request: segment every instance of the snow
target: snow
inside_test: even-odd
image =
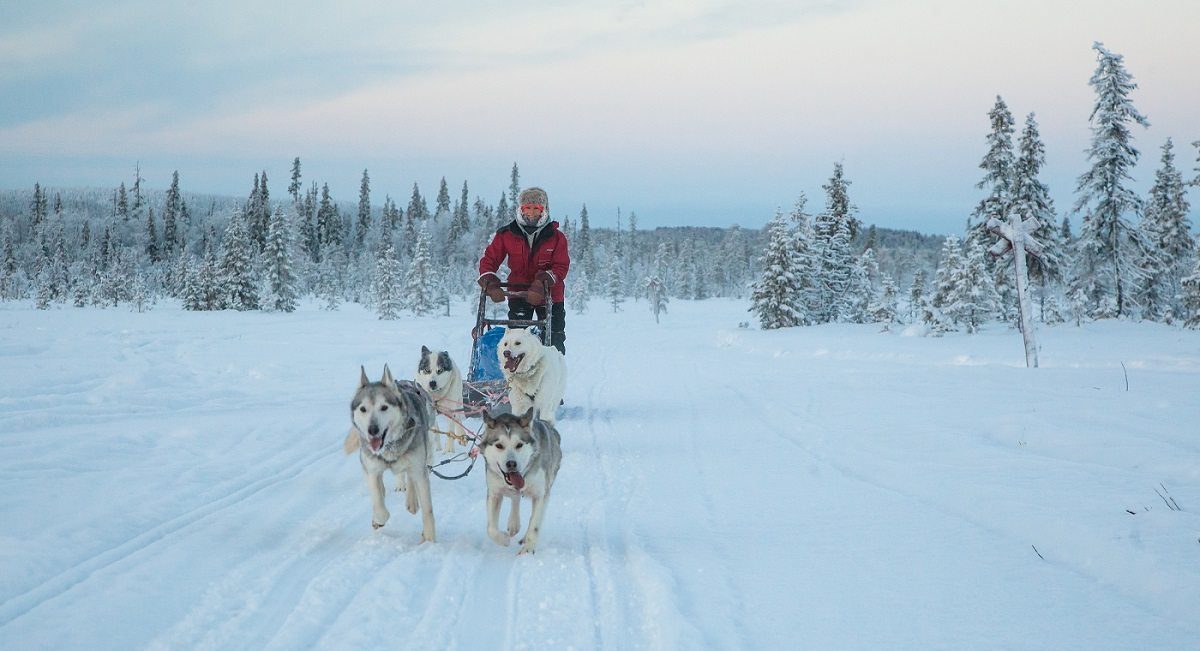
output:
[[[929,338],[867,326],[835,325],[763,331],[736,327],[749,319],[745,300],[673,301],[659,326],[643,301],[614,314],[599,300],[586,315],[568,315],[568,392],[559,422],[565,454],[536,556],[519,557],[486,538],[482,468],[460,481],[432,480],[439,541],[420,545],[420,519],[403,511],[401,494],[389,493],[393,520],[375,532],[358,461],[340,452],[360,363],[376,378],[386,361],[399,376],[411,377],[422,345],[447,349],[465,366],[473,315],[467,303],[454,304],[452,315],[381,321],[354,303],[328,313],[309,301],[294,314],[186,312],[166,303],[147,313],[77,308],[35,311],[29,303],[0,303],[0,649],[1090,649],[1185,649],[1200,641],[1200,333],[1155,324],[1112,321],[1039,329],[1041,369],[1025,369],[1019,333],[993,323],[978,334]]]

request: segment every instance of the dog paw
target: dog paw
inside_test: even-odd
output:
[[[406,508],[410,514],[416,514],[419,508],[419,504],[414,491],[408,491],[406,497]]]
[[[509,524],[507,529],[507,533],[511,536],[515,536],[520,530],[520,524]],[[524,542],[523,540],[520,542]]]
[[[511,536],[497,530],[495,531],[489,531],[489,536],[497,545],[505,547],[509,546],[511,541]]]
[[[527,554],[532,555],[536,553],[536,544],[530,543],[526,544],[523,544],[517,554],[518,556]]]
[[[384,526],[390,520],[390,513],[386,509],[374,511],[372,518],[372,526],[374,529],[378,529]]]

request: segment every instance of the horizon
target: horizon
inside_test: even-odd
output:
[[[56,20],[72,2],[0,9],[0,91],[10,100],[0,114],[0,189],[130,186],[137,165],[147,188],[165,189],[177,169],[184,192],[236,197],[248,194],[254,174],[266,170],[276,197],[284,194],[294,156],[301,159],[304,185],[327,182],[336,200],[356,203],[363,168],[370,171],[374,207],[388,195],[404,206],[415,181],[430,200],[444,176],[455,200],[465,179],[471,195],[494,205],[507,189],[512,162],[519,164],[522,184],[547,188],[553,217],[575,219],[584,204],[595,227],[615,227],[617,212],[638,214],[639,226],[760,227],[805,193],[811,214],[825,205],[821,186],[841,161],[862,223],[930,234],[960,234],[983,192],[976,189],[995,96],[1006,99],[1019,132],[1027,114],[1035,111],[1048,158],[1042,172],[1060,219],[1071,212],[1077,178],[1087,167],[1095,40],[1122,56],[1137,85],[1131,100],[1152,126],[1133,130],[1134,146],[1142,153],[1130,187],[1144,196],[1153,180],[1163,142],[1174,139],[1176,166],[1187,180],[1195,177],[1200,103],[1200,51],[1177,47],[1200,20],[1200,3],[1166,0],[1135,12],[1118,0],[1093,1],[1083,12],[1065,0],[974,3],[967,7],[946,0],[837,2],[682,3],[654,1],[614,8],[602,3],[493,5],[347,7],[330,16],[314,2],[277,16],[266,2],[246,4],[243,24],[227,21],[234,4],[180,9],[134,0],[105,3],[103,15]]]

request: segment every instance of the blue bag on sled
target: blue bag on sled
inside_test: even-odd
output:
[[[473,357],[476,363],[469,374],[468,381],[473,382],[497,380],[504,380],[497,354],[498,345],[506,329],[502,327],[494,327],[489,329],[476,339]]]

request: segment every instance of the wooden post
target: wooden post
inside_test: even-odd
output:
[[[1014,266],[1018,299],[1020,329],[1023,337],[1027,368],[1038,368],[1037,349],[1033,328],[1031,300],[1028,294],[1028,279],[1026,253],[1037,256],[1042,252],[1041,246],[1030,234],[1042,225],[1034,216],[1023,220],[1015,213],[1010,216],[1008,224],[993,218],[986,224],[990,230],[1003,238],[994,245],[988,252],[999,257],[1011,249],[1014,256]]]

